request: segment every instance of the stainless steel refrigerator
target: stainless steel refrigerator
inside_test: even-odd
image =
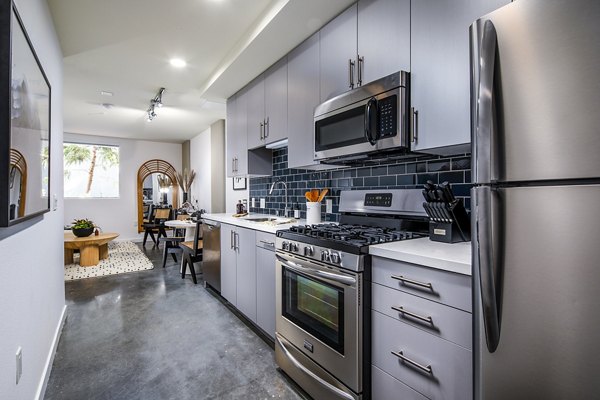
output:
[[[600,399],[600,0],[517,0],[479,19],[471,26],[472,130],[473,188],[472,192],[473,232],[474,367],[475,399]]]

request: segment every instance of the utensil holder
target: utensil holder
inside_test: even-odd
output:
[[[321,203],[319,202],[307,202],[306,205],[306,220],[307,225],[310,225],[317,224],[321,223]]]
[[[470,241],[470,220],[461,199],[457,199],[451,203],[438,202],[432,203],[423,202],[423,206],[430,218],[429,229],[429,234],[430,240],[448,243],[454,243]]]

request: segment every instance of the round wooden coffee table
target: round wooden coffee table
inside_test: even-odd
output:
[[[80,255],[79,264],[84,267],[97,265],[100,259],[106,259],[108,256],[108,243],[120,235],[116,233],[102,233],[97,236],[93,234],[87,237],[77,237],[71,232],[64,232],[64,261],[65,265],[74,263],[73,255],[76,248],[80,251]]]

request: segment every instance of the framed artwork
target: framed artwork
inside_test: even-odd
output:
[[[7,133],[0,135],[0,227],[10,226],[50,211],[50,144],[51,86],[15,6],[12,1],[4,1],[0,7],[0,117],[1,131]]]
[[[247,178],[243,177],[244,178],[238,177],[233,177],[233,190],[245,190],[247,187]]]

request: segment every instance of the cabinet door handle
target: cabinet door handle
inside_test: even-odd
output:
[[[349,78],[349,87],[350,89],[354,88],[354,70],[355,62],[351,59],[350,58],[348,62]]]
[[[239,236],[236,231],[235,233],[234,231],[234,249],[238,251],[239,253]]]
[[[236,156],[235,161],[235,171],[238,172],[239,172],[239,160]]]
[[[260,243],[264,243],[263,244],[271,247],[275,247],[275,243],[274,242],[270,242],[262,240],[260,240]]]
[[[270,132],[269,121],[269,117],[267,117],[265,123],[265,133],[264,138],[270,137],[269,136]]]
[[[234,249],[234,240],[233,238],[234,232],[232,229],[230,232],[230,248],[233,249]]]
[[[412,134],[411,141],[413,143],[417,143],[418,141],[418,127],[419,129],[418,122],[418,110],[413,107],[411,108],[412,114],[411,123],[411,136]]]
[[[391,350],[391,354],[399,358],[403,361],[425,372],[429,374],[432,374],[432,369],[431,365],[427,365],[425,366],[405,356],[404,357],[403,351],[396,352]]]
[[[396,311],[404,315],[408,315],[409,316],[428,323],[433,325],[433,321],[431,316],[424,317],[422,316],[409,311],[405,310],[403,306],[392,306],[391,308]]]
[[[263,140],[265,137],[265,133],[264,135],[265,129],[264,121],[263,123],[261,120],[260,125],[259,136],[260,140]]]
[[[361,57],[360,55],[357,56],[358,64],[358,86],[362,86],[362,77],[364,70],[364,56]]]
[[[425,283],[418,281],[406,278],[402,276],[400,276],[392,275],[391,278],[397,280],[401,281],[401,282],[406,284],[406,283],[425,288],[433,291],[433,288],[431,283]]]

